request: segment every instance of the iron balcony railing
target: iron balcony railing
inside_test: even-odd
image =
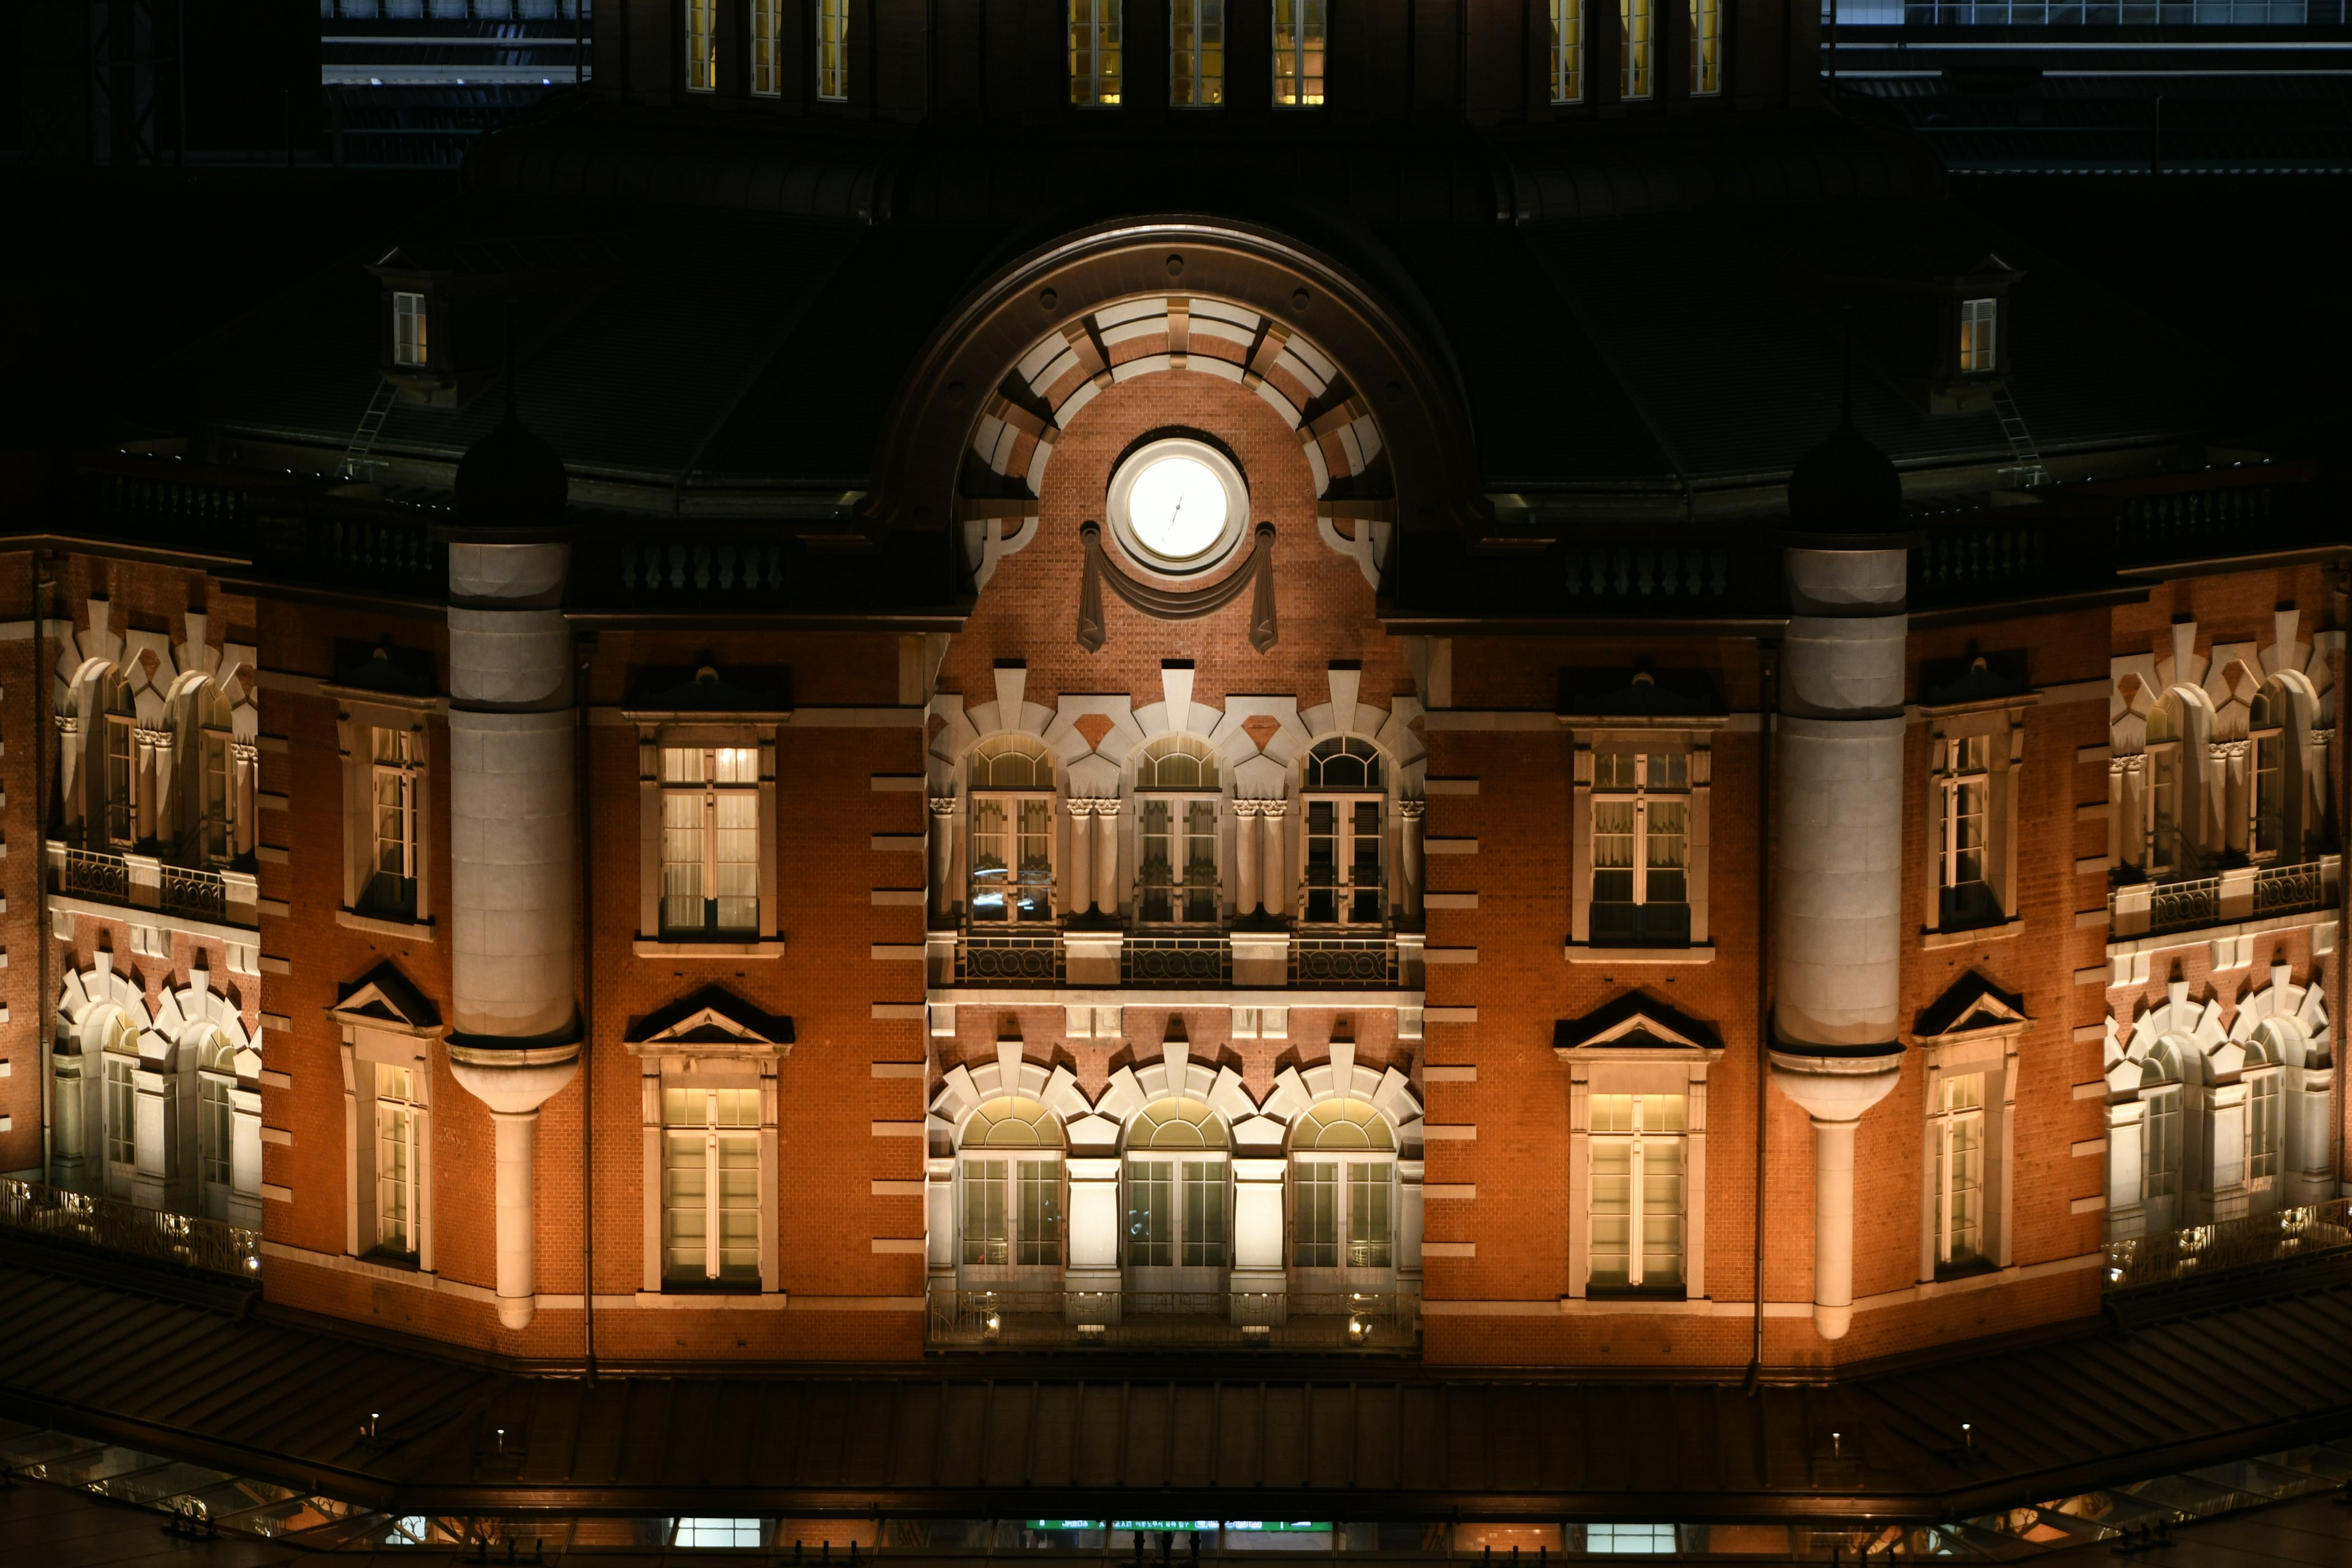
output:
[[[166,865],[161,868],[161,908],[167,913],[220,921],[227,918],[226,885],[218,872]]]
[[[261,1264],[261,1232],[203,1217],[176,1214],[16,1178],[0,1178],[0,1226],[93,1249],[182,1265],[190,1268],[247,1279],[258,1279]]]
[[[2219,922],[2221,879],[2216,876],[2158,883],[2149,892],[2148,932],[2159,933],[2213,925]]]
[[[1061,984],[1066,973],[1060,932],[1047,931],[1031,933],[1009,934],[965,934],[957,942],[956,979],[959,984],[977,984],[1050,985]]]
[[[58,890],[68,895],[86,897],[118,903],[128,903],[131,898],[128,862],[120,855],[73,848],[66,849]]]
[[[1293,985],[1318,988],[1392,988],[1398,984],[1396,944],[1387,936],[1344,937],[1340,936],[1295,936],[1290,945],[1290,981]]]
[[[1255,1347],[1402,1354],[1419,1352],[1421,1296],[1413,1291],[1303,1293],[1019,1290],[979,1290],[935,1287],[928,1294],[928,1340],[932,1348],[982,1350],[1087,1345],[1208,1349]]]
[[[1128,984],[1140,986],[1171,986],[1224,984],[1232,977],[1231,945],[1223,933],[1130,935],[1121,944],[1122,980]]]
[[[2222,1272],[2279,1263],[2295,1258],[2352,1248],[2352,1197],[2336,1199],[2113,1241],[2106,1244],[2105,1291],[2114,1292],[2205,1277]]]
[[[2255,919],[2322,909],[2332,901],[2326,889],[2323,864],[2315,860],[2294,864],[2262,867],[2256,870],[2252,892],[2252,911]]]
[[[50,849],[54,889],[58,893],[134,909],[152,910],[168,916],[243,926],[253,925],[256,914],[249,891],[242,900],[232,900],[229,879],[217,869],[158,863],[151,858],[66,847],[51,841]],[[250,879],[239,878],[240,885],[250,889]]]

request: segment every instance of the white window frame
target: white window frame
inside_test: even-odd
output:
[[[659,931],[665,942],[739,941],[756,936],[763,928],[761,867],[765,858],[761,746],[749,740],[736,745],[719,742],[661,745],[658,749],[663,838]],[[751,816],[755,848],[751,860],[725,863],[751,867],[751,905],[749,920],[721,921],[721,834],[745,830],[724,824],[722,805]],[[693,879],[699,886],[699,917],[690,921],[675,919],[668,885],[674,867],[669,851],[674,813],[689,817],[699,842],[700,865]],[[691,760],[698,777],[672,778],[672,758]],[[738,776],[721,780],[721,761],[730,763]]]
[[[395,366],[421,370],[430,363],[430,309],[427,296],[421,291],[395,290],[392,297],[393,321],[393,359]]]
[[[413,918],[421,861],[420,847],[422,780],[421,735],[408,726],[370,726],[370,833],[372,843],[368,885],[362,896],[362,908],[400,918]],[[399,889],[388,900],[383,889],[388,877]],[[395,830],[387,837],[387,820]]]
[[[1689,0],[1690,57],[1689,93],[1694,97],[1714,97],[1721,94],[1724,52],[1722,30],[1724,0]]]
[[[1555,105],[1578,104],[1584,100],[1585,48],[1585,0],[1549,0],[1549,101]]]
[[[1689,903],[1691,826],[1696,805],[1689,783],[1693,756],[1687,747],[1614,744],[1594,746],[1591,754],[1593,779],[1591,795],[1590,829],[1583,842],[1586,890],[1589,905],[1631,903],[1638,912],[1654,905],[1687,910]],[[1607,868],[1612,871],[1631,870],[1631,900],[1599,900],[1599,842],[1604,809],[1619,805],[1631,807],[1631,866]],[[1652,866],[1653,810],[1661,805],[1682,807],[1682,864],[1678,867]],[[1655,870],[1682,878],[1682,898],[1653,898],[1649,880]],[[1602,784],[1601,775],[1614,761],[1629,756],[1633,760],[1633,784]],[[1682,781],[1652,779],[1654,761],[1677,758],[1683,762]],[[1638,935],[1610,939],[1628,946],[1649,945],[1649,940]],[[1686,931],[1681,941],[1659,943],[1673,948],[1691,945]]]
[[[719,1084],[705,1073],[695,1083],[662,1086],[662,1281],[664,1289],[705,1289],[758,1290],[761,1281],[761,1259],[765,1256],[767,1218],[763,1175],[761,1088],[755,1079]],[[724,1225],[729,1155],[748,1153],[754,1189],[748,1207],[753,1227],[749,1272],[727,1278]],[[700,1266],[681,1270],[674,1255],[678,1249],[673,1230],[681,1210],[671,1189],[671,1173],[687,1163],[698,1163],[702,1179]],[[749,1111],[749,1120],[721,1121],[721,1095],[730,1095],[738,1115]],[[684,1163],[675,1156],[682,1145],[699,1158]]]
[[[2032,1027],[2032,1021],[1989,997],[1970,1009],[1962,1026],[1944,1034],[1916,1038],[1923,1066],[1919,1108],[1921,1136],[1918,1279],[1925,1282],[2011,1267],[2012,1260],[2016,1094],[2021,1047]],[[1974,1259],[1950,1259],[1944,1229],[1946,1195],[1939,1183],[1937,1157],[1949,1134],[1952,1114],[1944,1108],[1947,1079],[1981,1074],[1982,1102],[1973,1114],[1980,1126],[1978,1255]]]
[[[1680,1095],[1684,1100],[1683,1156],[1683,1282],[1680,1288],[1637,1292],[1604,1286],[1605,1310],[1639,1312],[1654,1302],[1705,1299],[1707,1290],[1708,1088],[1711,1068],[1725,1054],[1720,1044],[1682,1032],[1664,1018],[1635,1009],[1605,1028],[1573,1043],[1556,1045],[1554,1054],[1569,1069],[1569,1296],[1580,1310],[1591,1294],[1591,1101],[1592,1095]]]
[[[435,1273],[434,1097],[433,1045],[443,1034],[438,1024],[385,1018],[338,1010],[332,1014],[342,1026],[341,1061],[345,1101],[346,1255],[429,1277]],[[383,1184],[378,1142],[382,1116],[379,1102],[379,1067],[401,1068],[408,1071],[408,1129],[411,1248],[404,1253],[384,1249],[385,1226],[379,1210]]]
[[[717,90],[717,40],[718,0],[682,0],[684,87],[689,93],[711,93]]]
[[[1585,1264],[1588,1291],[1684,1296],[1691,1250],[1687,1214],[1688,1152],[1686,1086],[1668,1089],[1589,1095],[1586,1109],[1588,1136],[1583,1192],[1587,1221]],[[1625,1282],[1598,1285],[1594,1262],[1600,1251],[1592,1232],[1601,1215],[1599,1155],[1604,1148],[1622,1145],[1626,1152]],[[1658,1145],[1672,1149],[1676,1200],[1669,1211],[1677,1228],[1675,1256],[1681,1278],[1654,1284],[1647,1278],[1651,1150]],[[1622,1130],[1594,1127],[1594,1100],[1629,1100],[1629,1127]],[[1671,1100],[1682,1113],[1683,1127],[1667,1126],[1666,1106]]]
[[[698,1286],[667,1279],[664,1174],[668,1132],[665,1089],[755,1089],[758,1092],[759,1294],[774,1295],[780,1289],[781,1193],[778,1069],[793,1047],[788,1034],[773,1037],[725,1015],[714,1005],[677,1018],[646,1037],[624,1040],[624,1048],[638,1061],[641,1134],[641,1292],[649,1296]],[[751,1294],[749,1282],[738,1289]]]
[[[2024,758],[2025,709],[2014,698],[1926,709],[1928,789],[1926,802],[1925,863],[1922,873],[1923,932],[1927,944],[1967,940],[1965,934],[2012,923],[2017,920],[2019,804]],[[1976,848],[1983,892],[1969,906],[1954,900],[1962,857],[1958,825],[1967,817],[1978,816],[1980,832]]]
[[[1986,1103],[1988,1073],[1980,1068],[1975,1071],[1940,1074],[1927,1114],[1930,1126],[1929,1200],[1936,1265],[1940,1271],[1969,1267],[1984,1261],[1989,1229],[1985,1211],[1987,1195],[1986,1163],[1990,1141]],[[1957,1255],[1962,1152],[1974,1156],[1972,1240],[1964,1255]],[[1964,1085],[1973,1089],[1974,1099],[1963,1104],[1958,1092]]]
[[[761,98],[780,97],[782,87],[782,0],[748,0],[751,68],[749,90],[751,96]]]
[[[1961,374],[1993,374],[1999,368],[1998,328],[1999,301],[1995,296],[1962,300],[1959,313],[1959,335],[1957,361]]]
[[[1066,0],[1068,32],[1069,102],[1075,107],[1105,109],[1120,107],[1124,91],[1123,0]]]
[[[373,1234],[369,1255],[413,1259],[416,1251],[421,1195],[417,1186],[420,1117],[415,1081],[422,1064],[371,1062],[373,1081],[370,1097],[372,1133]]]
[[[341,924],[431,940],[435,903],[432,783],[435,769],[430,722],[443,705],[438,698],[395,699],[346,688],[330,689],[341,704],[337,726],[344,769],[345,868]],[[413,838],[403,861],[413,869],[414,910],[404,913],[371,897],[377,861],[377,764],[373,731],[378,729],[403,731],[409,735],[407,762],[384,766],[404,774]]]
[[[773,959],[782,953],[778,887],[780,816],[777,752],[778,736],[788,715],[776,710],[713,715],[711,711],[625,709],[622,717],[637,726],[640,794],[639,915],[634,951],[638,956]],[[664,923],[665,749],[757,748],[758,910],[755,929],[712,933],[693,929],[667,933]],[[719,685],[718,672],[706,668],[696,679]],[[706,852],[716,848],[706,830]]]
[[[1655,0],[1620,0],[1619,96],[1622,101],[1645,101],[1654,97],[1657,46]]]
[[[1219,109],[1223,107],[1226,61],[1225,0],[1170,0],[1170,104],[1178,109]],[[1204,57],[1213,57],[1216,65],[1213,71],[1204,65]]]
[[[1326,100],[1329,52],[1328,0],[1273,0],[1272,12],[1274,61],[1271,100],[1276,109],[1309,110],[1322,107]]]
[[[1621,718],[1564,717],[1572,733],[1570,820],[1570,924],[1568,951],[1570,963],[1635,962],[1647,953],[1702,953],[1712,946],[1708,867],[1711,833],[1712,737],[1721,720],[1676,719],[1672,722],[1647,724]],[[1597,940],[1593,933],[1594,871],[1592,845],[1599,801],[1625,792],[1599,788],[1600,758],[1606,753],[1686,754],[1686,802],[1684,865],[1689,931],[1686,943],[1630,943],[1619,939]],[[1643,843],[1637,833],[1636,859],[1644,891],[1647,868]]]
[[[814,32],[813,51],[814,93],[818,101],[845,102],[849,95],[849,65],[847,45],[850,0],[814,0],[812,8]]]
[[[1316,790],[1301,795],[1299,826],[1300,889],[1297,906],[1299,924],[1316,928],[1378,931],[1387,929],[1391,903],[1387,885],[1390,857],[1387,844],[1388,798],[1385,793]],[[1368,836],[1375,849],[1374,907],[1370,916],[1362,915],[1356,908],[1367,892],[1359,878],[1360,844]],[[1316,839],[1328,836],[1333,843],[1331,881],[1321,885],[1313,880]],[[1318,805],[1331,807],[1332,829],[1329,835],[1318,835],[1314,823]],[[1357,807],[1366,804],[1374,807],[1374,821],[1369,833],[1359,824]],[[1319,918],[1310,911],[1318,896],[1327,896],[1332,900],[1329,918]]]

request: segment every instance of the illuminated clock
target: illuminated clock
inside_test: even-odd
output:
[[[1147,442],[1124,458],[1113,474],[1108,495],[1109,518],[1115,536],[1137,563],[1161,574],[1188,574],[1205,570],[1225,558],[1244,534],[1247,515],[1247,489],[1237,468],[1221,450],[1207,442],[1186,437],[1167,437]]]

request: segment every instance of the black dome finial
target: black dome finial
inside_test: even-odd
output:
[[[462,525],[502,530],[557,528],[562,524],[568,498],[568,476],[559,454],[521,423],[516,401],[515,338],[511,303],[507,310],[505,410],[499,425],[467,451],[457,466],[455,481],[457,510]]]

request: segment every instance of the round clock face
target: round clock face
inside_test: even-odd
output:
[[[1163,574],[1182,575],[1204,571],[1226,558],[1243,535],[1249,499],[1244,479],[1226,454],[1208,442],[1188,437],[1171,436],[1150,441],[1129,454],[1113,473],[1108,496],[1111,532],[1136,564]]]
[[[1214,547],[1223,531],[1229,510],[1223,479],[1203,462],[1193,456],[1172,452],[1151,460],[1137,473],[1128,497],[1129,521],[1138,540],[1153,553],[1170,562],[1190,563]]]

